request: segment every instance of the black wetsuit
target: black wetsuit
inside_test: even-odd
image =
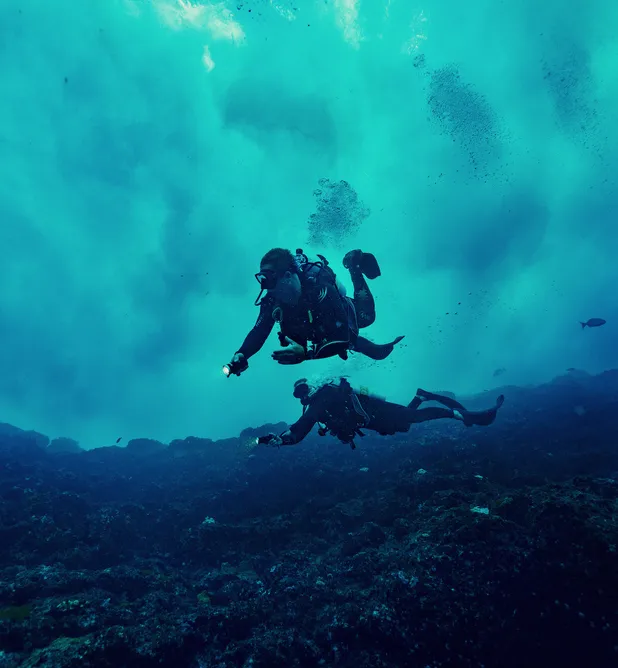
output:
[[[307,350],[309,342],[314,344],[314,358],[327,357],[338,354],[345,356],[347,350],[355,346],[358,335],[358,328],[353,300],[341,295],[335,281],[328,277],[327,269],[315,272],[313,281],[301,273],[302,295],[296,306],[277,306],[273,298],[267,295],[260,303],[260,310],[256,323],[237,352],[242,353],[247,360],[261,349],[273,328],[275,322],[280,322],[281,334],[300,344]]]
[[[286,336],[300,344],[307,350],[309,342],[313,343],[315,359],[337,355],[347,359],[347,350],[353,350],[376,360],[383,360],[392,352],[394,347],[403,337],[398,337],[390,343],[376,344],[359,335],[359,329],[367,327],[375,321],[375,302],[364,277],[357,269],[350,272],[354,288],[354,299],[341,295],[334,275],[328,267],[321,268],[314,263],[310,263],[300,273],[302,297],[296,306],[277,306],[272,297],[267,296],[260,302],[260,310],[256,323],[237,352],[243,354],[247,360],[262,348],[276,321],[280,322],[281,336]]]
[[[390,435],[408,432],[412,424],[438,419],[456,419],[454,411],[458,411],[466,425],[488,425],[492,423],[503,398],[499,398],[497,407],[483,411],[467,411],[463,405],[451,398],[424,392],[425,400],[436,401],[448,407],[436,407],[418,408],[421,402],[416,396],[408,406],[389,402],[378,397],[355,392],[347,385],[327,384],[315,391],[309,398],[303,416],[281,435],[285,445],[295,444],[303,440],[317,423],[325,424],[325,430],[347,443],[352,443],[359,429],[370,429],[381,435]]]

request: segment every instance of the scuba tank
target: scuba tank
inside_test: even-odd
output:
[[[377,399],[381,401],[385,401],[387,400],[385,396],[379,395],[373,392],[370,392],[368,387],[362,385],[357,388],[354,388],[354,392],[358,395],[365,396]]]
[[[347,292],[345,287],[337,277],[326,258],[320,254],[317,255],[318,260],[310,261],[308,257],[301,248],[297,248],[295,258],[296,263],[300,271],[304,272],[307,277],[313,268],[317,268],[318,271],[325,270],[328,272],[333,282],[336,286],[342,298],[347,297]]]
[[[297,248],[294,258],[295,263],[302,283],[316,283],[322,281],[332,283],[340,298],[349,323],[350,317],[350,304],[346,296],[346,291],[344,286],[337,278],[336,274],[330,266],[328,261],[323,255],[317,254],[317,260],[310,260],[302,248]],[[278,335],[280,346],[285,347],[289,345],[283,332],[283,311],[280,307],[276,307],[271,315],[279,327]],[[310,307],[307,312],[307,319],[311,327],[314,316]],[[338,353],[342,359],[347,359],[347,349]],[[311,341],[314,347],[319,347],[316,341]],[[339,345],[345,342],[335,342]],[[348,340],[350,335],[348,329]]]
[[[323,436],[329,433],[345,443],[349,444],[351,449],[355,449],[356,445],[354,441],[355,436],[366,436],[360,429],[369,425],[370,417],[363,408],[356,393],[345,377],[341,377],[339,385],[335,386],[339,389],[340,395],[340,401],[343,406],[344,413],[338,420],[335,416],[328,424],[320,425],[318,430],[318,434]]]
[[[300,276],[316,280],[310,275],[313,269],[316,277],[321,271],[326,269],[329,273],[334,281],[336,281],[336,276],[330,267],[328,262],[324,256],[318,255],[318,261],[310,261],[308,257],[304,252],[302,248],[297,248],[295,253],[294,260]],[[283,311],[280,307],[276,307],[273,311],[272,315],[275,322],[279,325],[280,329],[278,333],[279,342],[282,347],[286,347],[289,345],[286,339],[285,335],[282,331]],[[312,320],[312,314],[309,310],[308,316],[310,323]]]

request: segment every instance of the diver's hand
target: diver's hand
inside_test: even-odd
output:
[[[230,363],[224,366],[224,374],[229,377],[231,375],[236,375],[238,376],[248,368],[248,361],[242,353],[237,352],[234,355]]]
[[[279,447],[282,445],[283,441],[281,437],[271,433],[268,434],[257,439],[258,444],[266,445],[272,447]]]
[[[279,363],[288,365],[300,363],[306,359],[306,351],[302,346],[288,337],[284,337],[287,343],[287,347],[283,349],[277,350],[272,353],[272,358]]]

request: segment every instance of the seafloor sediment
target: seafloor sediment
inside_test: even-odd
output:
[[[594,376],[574,372],[538,388],[502,388],[507,400],[493,427],[468,429],[459,423],[421,425],[399,438],[361,438],[355,452],[328,437],[313,436],[297,448],[253,449],[251,436],[273,427],[245,431],[239,438],[216,442],[192,437],[166,445],[146,440],[88,451],[53,452],[46,437],[3,425],[0,429],[0,667],[35,666],[76,667],[309,667],[482,666],[487,667],[618,666],[618,370]]]

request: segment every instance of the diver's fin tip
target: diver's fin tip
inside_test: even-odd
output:
[[[360,268],[364,276],[370,280],[373,280],[381,275],[381,271],[378,263],[375,257],[372,253],[363,252],[361,257],[360,264]]]

